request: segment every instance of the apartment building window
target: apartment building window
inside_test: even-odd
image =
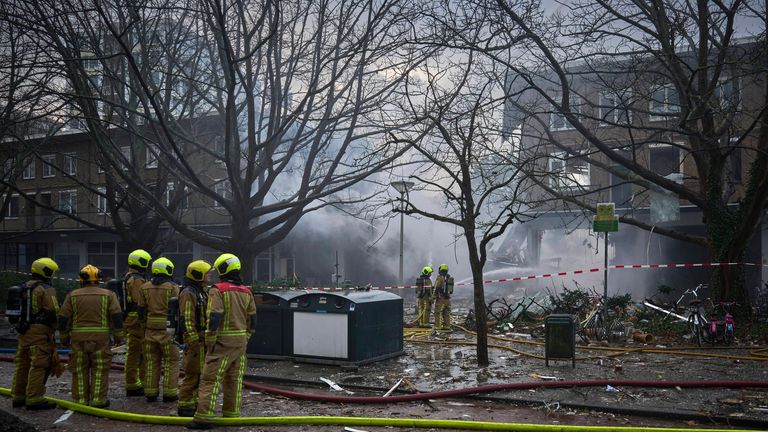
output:
[[[20,203],[20,195],[12,195],[7,198],[7,205],[4,214],[5,218],[11,219],[15,219],[19,217]]]
[[[50,178],[55,177],[55,173],[56,157],[55,155],[44,155],[42,159],[43,159],[43,163],[42,170],[43,168],[42,178]]]
[[[115,242],[110,241],[106,242],[87,242],[87,262],[93,264],[101,270],[104,278],[107,279],[115,277],[116,246]]]
[[[68,190],[66,191],[60,191],[59,193],[58,210],[71,214],[76,214],[77,202],[77,194],[75,190]]]
[[[565,152],[555,152],[549,156],[548,163],[549,183],[552,188],[559,189],[590,188],[590,167],[588,163],[577,156],[571,155]]]
[[[713,102],[722,109],[729,110],[738,109],[741,103],[740,84],[740,80],[737,78],[731,78],[727,76],[724,76],[719,79],[718,86],[714,89]]]
[[[69,175],[76,175],[77,170],[76,169],[76,153],[64,153],[64,161],[63,168],[65,173]]]
[[[165,195],[165,200],[166,206],[170,206],[172,201],[174,197],[174,194],[176,190],[174,182],[168,182]],[[188,209],[187,188],[188,187],[184,186],[184,195],[181,199],[178,205],[178,208],[183,209]]]
[[[214,156],[216,159],[216,163],[221,166],[225,164],[225,145],[224,138],[220,136],[215,136],[213,143],[213,148]]]
[[[158,162],[157,155],[158,149],[156,145],[148,144],[146,148],[146,168],[158,168]]]
[[[651,144],[649,155],[649,169],[653,172],[661,176],[666,176],[670,174],[682,172],[681,165],[681,155],[680,150],[678,147],[667,144]]]
[[[35,161],[32,157],[24,159],[24,167],[22,173],[22,179],[35,179]]]
[[[220,180],[215,186],[215,193],[223,198],[228,200],[233,198],[232,192],[231,185],[229,180]],[[222,207],[219,201],[215,200],[214,205],[215,208],[220,208]]]
[[[550,114],[550,130],[556,131],[558,130],[562,130],[575,129],[566,118],[564,114],[556,108],[553,107],[553,110]],[[581,100],[578,96],[572,95],[570,99],[570,105],[572,113],[580,114],[582,105]],[[553,100],[560,101],[560,96],[555,96]]]
[[[599,114],[602,126],[617,124],[630,124],[632,118],[630,109],[631,101],[631,94],[626,90],[622,91],[605,91],[600,93],[599,98]]]
[[[96,209],[98,214],[102,215],[107,213],[108,205],[107,207],[106,189],[103,187],[99,187],[95,196],[96,200]]]
[[[131,163],[131,157],[132,155],[130,146],[121,146],[120,149],[121,154],[122,154],[125,159],[126,163],[122,165],[123,170],[128,170],[129,167]]]
[[[669,115],[673,115],[680,112],[680,105],[679,94],[673,85],[666,85],[664,86],[658,87],[651,92],[649,104],[650,120],[655,121],[666,119]]]
[[[4,161],[4,165],[3,178],[8,177],[12,177],[12,173],[14,168],[14,160],[12,159],[7,159]]]

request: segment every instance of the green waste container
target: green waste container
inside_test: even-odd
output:
[[[571,359],[573,368],[575,368],[575,347],[576,325],[573,315],[567,314],[553,314],[545,317],[545,365],[549,367],[549,360],[564,360]]]

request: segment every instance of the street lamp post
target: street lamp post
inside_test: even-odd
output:
[[[391,186],[395,188],[401,195],[400,208],[401,212],[400,223],[400,243],[399,266],[399,286],[404,286],[403,271],[403,260],[404,252],[403,254],[404,236],[404,216],[403,212],[405,203],[404,198],[405,195],[414,184],[413,182],[401,181],[396,181],[391,183]]]

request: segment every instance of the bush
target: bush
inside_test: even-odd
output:
[[[589,292],[578,289],[570,290],[567,288],[563,287],[563,292],[555,295],[549,295],[550,302],[553,307],[553,313],[557,313],[576,314],[580,315],[584,314],[592,303],[592,299]]]

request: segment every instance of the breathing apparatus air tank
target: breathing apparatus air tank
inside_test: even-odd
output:
[[[127,314],[127,297],[126,292],[125,281],[117,279],[110,279],[106,284],[106,288],[111,291],[115,293],[118,299],[118,303],[124,316],[128,315]]]
[[[8,288],[6,314],[8,320],[14,327],[19,334],[24,334],[31,324],[31,290],[25,286],[12,286]]]
[[[168,301],[168,308],[166,322],[166,331],[171,334],[175,335],[179,333],[179,301],[178,297],[171,297]]]
[[[452,295],[454,291],[454,278],[451,276],[446,276],[445,279],[445,292],[449,294],[450,295]]]

